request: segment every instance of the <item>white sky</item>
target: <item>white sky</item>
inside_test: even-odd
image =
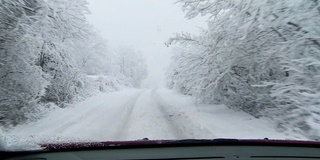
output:
[[[148,83],[153,83],[159,85],[163,85],[164,75],[166,67],[169,65],[171,54],[171,48],[166,47],[164,43],[175,33],[187,32],[192,33],[199,33],[199,27],[206,27],[204,18],[198,17],[195,19],[188,20],[184,17],[184,13],[182,12],[180,4],[174,4],[175,0],[88,0],[91,13],[88,17],[89,22],[97,29],[108,42],[109,48],[114,49],[121,45],[128,46],[140,51],[146,55],[149,73]]]

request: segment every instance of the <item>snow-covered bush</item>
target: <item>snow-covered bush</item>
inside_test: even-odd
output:
[[[86,93],[93,94],[99,93],[102,92],[110,92],[117,91],[123,88],[124,87],[122,82],[118,79],[115,77],[109,76],[105,76],[99,75],[101,76],[96,75],[98,76],[87,76],[87,78],[85,84],[87,89]]]

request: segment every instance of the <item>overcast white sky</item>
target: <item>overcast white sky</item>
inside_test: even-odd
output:
[[[128,46],[140,51],[146,55],[149,73],[148,83],[152,83],[163,84],[164,74],[166,68],[169,64],[171,53],[171,48],[166,47],[164,44],[174,33],[188,32],[193,33],[199,33],[199,27],[204,27],[206,26],[204,18],[199,17],[195,19],[188,20],[184,17],[184,13],[182,12],[180,4],[174,4],[176,0],[88,0],[89,4],[89,8],[92,14],[87,17],[89,21],[102,35],[108,42],[109,47],[111,50],[116,48],[121,45]]]

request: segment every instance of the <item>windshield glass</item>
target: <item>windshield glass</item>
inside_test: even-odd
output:
[[[320,3],[315,0],[188,0],[5,0],[0,0],[0,150],[29,150],[39,148],[39,144],[74,142],[94,142],[144,140],[208,139],[225,138],[248,139],[276,139],[307,140],[314,141],[320,138]]]

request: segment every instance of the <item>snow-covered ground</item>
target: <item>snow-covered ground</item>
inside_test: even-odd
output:
[[[69,108],[55,110],[46,117],[36,122],[23,125],[17,127],[6,134],[4,141],[14,137],[15,140],[23,141],[35,141],[43,143],[47,141],[51,142],[72,140],[75,141],[86,141],[135,140],[144,138],[155,139],[190,139],[235,138],[258,138],[285,139],[306,139],[301,136],[287,135],[277,132],[269,122],[265,119],[257,119],[243,112],[231,110],[222,105],[203,105],[195,104],[193,100],[187,96],[180,95],[172,91],[164,89],[147,89],[143,90],[131,89],[117,92],[100,94],[100,95],[92,97]]]

